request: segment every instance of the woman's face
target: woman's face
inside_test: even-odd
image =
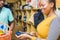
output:
[[[48,0],[41,0],[41,8],[43,13],[47,15],[48,15],[51,10],[52,7],[50,6],[52,6],[51,3],[50,4]]]

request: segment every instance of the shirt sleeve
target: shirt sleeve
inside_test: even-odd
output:
[[[59,38],[60,32],[60,17],[58,17],[54,19],[51,23],[48,35],[47,40],[57,40],[58,36]]]
[[[8,17],[8,19],[10,22],[14,20],[11,10],[7,11],[9,12]]]

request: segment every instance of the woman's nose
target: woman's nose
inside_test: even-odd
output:
[[[43,9],[43,6],[41,6],[40,9]]]

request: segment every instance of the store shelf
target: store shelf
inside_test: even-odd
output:
[[[34,10],[38,10],[40,8],[28,9],[20,9],[18,8],[14,10],[19,11],[21,11],[26,10],[24,11]]]

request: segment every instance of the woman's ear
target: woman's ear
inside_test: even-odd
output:
[[[51,1],[50,6],[53,7],[54,5],[53,1],[52,3]]]

